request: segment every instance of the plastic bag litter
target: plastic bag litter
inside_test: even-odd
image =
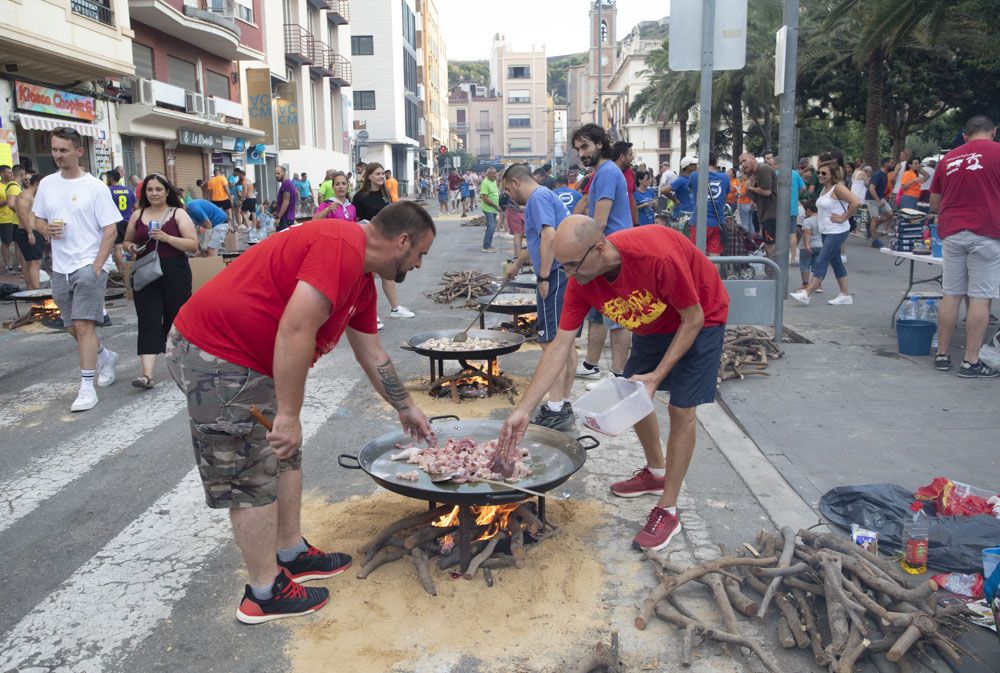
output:
[[[891,484],[870,484],[838,487],[827,492],[820,500],[820,512],[833,523],[849,531],[852,523],[878,532],[880,549],[884,553],[897,553],[901,549],[902,524],[913,500],[912,492],[900,486]],[[982,571],[982,550],[995,546],[1000,537],[1000,520],[984,515],[980,516],[931,516],[928,566],[948,572],[973,573]]]
[[[1000,348],[988,345],[983,345],[980,349],[980,360],[985,363],[990,367],[1000,369]],[[1000,332],[998,332],[998,336],[1000,336]]]

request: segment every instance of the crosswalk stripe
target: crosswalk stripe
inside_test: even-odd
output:
[[[9,430],[26,418],[30,421],[33,414],[38,414],[37,421],[42,422],[45,418],[38,412],[43,412],[48,405],[59,398],[76,392],[80,384],[79,380],[75,378],[73,380],[56,383],[47,381],[32,384],[27,386],[18,392],[6,394],[0,397],[0,428]]]
[[[86,673],[101,670],[137,647],[171,611],[174,603],[183,598],[189,581],[201,568],[205,559],[232,538],[225,511],[206,508],[197,470],[191,470],[174,489],[161,497],[61,585],[9,631],[0,646],[0,673],[67,671]],[[308,444],[353,388],[357,380],[330,377],[324,372],[332,367],[319,367],[309,376],[302,414],[303,446]]]
[[[8,528],[35,509],[66,486],[82,476],[104,458],[134,443],[144,436],[154,431],[159,424],[175,415],[183,408],[184,396],[174,385],[165,384],[108,415],[97,425],[60,443],[54,450],[41,457],[30,466],[13,477],[0,483],[0,532]],[[101,404],[92,411],[86,413],[101,413]]]

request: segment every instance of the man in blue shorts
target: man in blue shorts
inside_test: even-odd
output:
[[[569,212],[557,196],[549,189],[536,183],[527,165],[518,163],[508,168],[503,175],[503,186],[514,202],[525,207],[525,235],[527,247],[507,270],[507,280],[514,278],[529,258],[536,273],[536,292],[538,341],[544,352],[556,337],[567,280],[560,264],[554,259],[553,243],[558,225],[569,216]],[[576,419],[569,399],[576,370],[576,349],[571,349],[564,357],[564,367],[548,388],[549,400],[540,407],[532,422],[541,426],[563,431],[573,429]]]
[[[205,237],[202,247],[204,256],[216,256],[223,246],[228,229],[228,218],[225,211],[207,200],[201,199],[195,199],[186,205],[186,209],[196,227],[200,228]]]

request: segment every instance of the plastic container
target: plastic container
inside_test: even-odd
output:
[[[904,522],[903,531],[903,556],[901,560],[902,569],[910,574],[921,574],[926,573],[929,541],[929,516],[924,512],[923,503],[916,501],[911,504],[909,515]]]
[[[901,320],[896,320],[896,330],[899,354],[903,355],[924,356],[930,353],[933,336],[936,330],[936,324],[922,320]]]
[[[932,257],[937,258],[942,258],[943,254],[943,250],[942,243],[941,239],[935,236],[931,240],[931,253]]]
[[[600,382],[594,389],[573,402],[574,411],[583,419],[584,426],[610,436],[617,436],[654,411],[654,406],[642,383],[630,381],[621,377],[608,377]]]

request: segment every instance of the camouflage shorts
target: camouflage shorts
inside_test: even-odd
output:
[[[266,505],[276,501],[278,493],[278,474],[283,471],[301,469],[301,455],[298,451],[290,459],[278,461],[265,437],[266,429],[254,420],[248,409],[255,403],[265,415],[273,417],[276,406],[273,379],[251,369],[230,363],[203,351],[188,341],[174,329],[168,335],[166,351],[169,373],[186,396],[195,457],[209,506],[215,508],[253,507]]]

